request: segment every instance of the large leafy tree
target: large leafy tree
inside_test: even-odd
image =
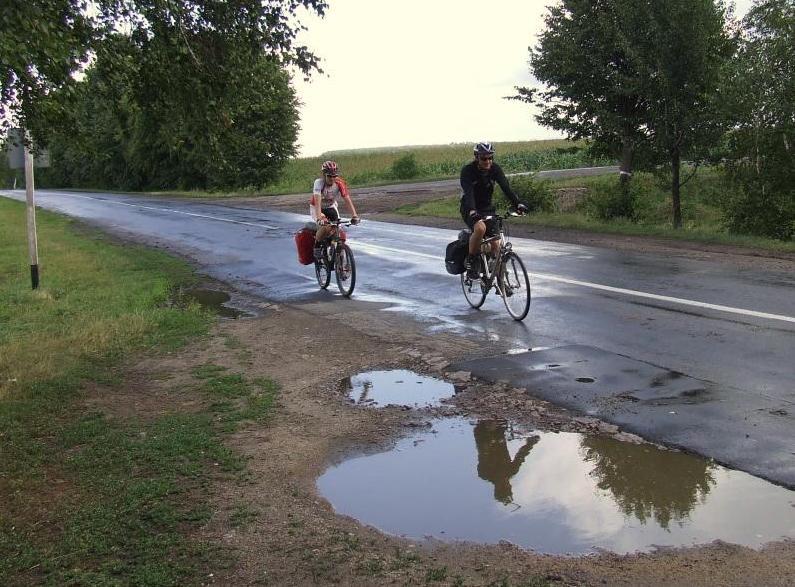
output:
[[[735,76],[729,86],[732,91],[730,103],[734,105],[736,125],[728,135],[731,158],[727,166],[731,176],[740,187],[740,192],[727,199],[728,226],[733,230],[787,240],[795,236],[795,3],[791,0],[762,0],[756,2],[743,21],[743,43],[736,62]]]
[[[34,131],[57,119],[63,113],[63,99],[76,82],[75,75],[85,67],[109,36],[123,31],[140,44],[158,38],[169,50],[169,58],[188,57],[209,78],[221,83],[236,64],[230,59],[206,59],[209,54],[234,45],[242,54],[248,51],[267,57],[282,66],[294,66],[307,75],[318,68],[318,60],[306,47],[296,43],[296,36],[301,27],[294,16],[300,7],[323,14],[328,6],[325,0],[91,0],[6,0],[0,4],[0,21],[3,33],[0,37],[0,124],[7,128],[9,124],[21,124]],[[213,38],[213,46],[202,53],[202,39]],[[186,80],[172,78],[170,82],[177,84]],[[192,75],[186,68],[182,73]]]
[[[549,7],[545,20],[545,29],[540,35],[538,45],[530,48],[530,63],[532,74],[547,88],[542,91],[535,88],[518,88],[518,99],[542,106],[537,119],[541,124],[563,132],[573,139],[591,139],[609,153],[621,156],[621,169],[627,174],[632,172],[635,146],[646,137],[642,130],[642,118],[647,107],[641,91],[639,72],[631,37],[626,34],[622,3],[617,1],[565,0]]]
[[[591,138],[597,146],[621,158],[622,178],[628,178],[633,167],[653,167],[664,165],[670,171],[673,225],[681,227],[680,170],[682,156],[697,160],[718,140],[725,126],[718,89],[733,51],[733,44],[727,29],[727,10],[721,0],[599,0],[563,0],[550,8],[538,45],[529,51],[532,74],[547,87],[541,92],[531,88],[518,88],[518,99],[541,104],[539,122],[567,133],[571,138]]]
[[[242,187],[262,185],[272,180],[286,158],[293,154],[297,131],[297,106],[289,75],[273,59],[254,52],[230,48],[208,58],[234,62],[223,77],[215,78],[203,68],[197,68],[192,56],[180,53],[175,59],[169,47],[156,37],[140,45],[125,35],[118,35],[106,42],[84,81],[76,87],[73,114],[53,133],[50,143],[54,168],[49,173],[50,181],[62,185],[135,189]],[[202,43],[193,42],[194,52],[201,51]]]
[[[5,135],[10,125],[20,124],[35,131],[37,124],[58,117],[57,102],[45,99],[55,91],[68,89],[74,80],[72,76],[87,63],[91,49],[100,37],[104,26],[100,18],[88,16],[88,0],[4,0],[0,5],[0,95],[0,135]]]

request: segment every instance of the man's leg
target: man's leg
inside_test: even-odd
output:
[[[480,272],[480,252],[481,246],[486,230],[486,225],[481,219],[472,226],[472,234],[469,240],[469,255],[467,259],[467,264],[468,276],[473,279],[478,279]]]
[[[317,230],[315,235],[314,252],[314,258],[319,261],[323,259],[323,243],[327,237],[331,234],[332,227],[325,225],[320,225]]]

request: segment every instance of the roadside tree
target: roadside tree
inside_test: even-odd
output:
[[[100,38],[103,24],[99,18],[88,16],[88,0],[4,0],[0,5],[0,21],[2,28],[0,39],[0,135],[6,136],[10,126],[20,125],[35,133],[50,120],[57,119],[63,112],[62,103],[44,99],[59,90],[65,93],[74,81],[73,75],[88,63],[90,52]]]
[[[289,84],[291,67],[306,76],[319,69],[319,60],[295,39],[302,28],[295,17],[299,7],[323,15],[328,5],[324,0],[232,0],[100,0],[92,3],[82,0],[14,0],[0,12],[4,28],[0,49],[4,71],[2,110],[5,120],[23,123],[39,142],[47,142],[51,127],[64,129],[56,140],[70,149],[73,165],[95,166],[79,154],[95,156],[94,163],[104,159],[123,161],[128,182],[155,185],[203,187],[234,181],[234,185],[261,183],[273,177],[281,164],[293,151],[297,133],[297,102]],[[100,137],[106,144],[88,145],[93,137]],[[112,97],[126,99],[118,108],[112,104]],[[87,66],[105,61],[96,73]],[[29,48],[26,44],[29,34],[36,39]],[[14,34],[6,37],[5,28],[14,28]],[[41,38],[35,36],[39,29],[45,33]],[[77,81],[86,72],[88,80]],[[54,26],[51,40],[46,36]]]
[[[730,157],[727,167],[730,177],[740,186],[740,190],[724,202],[729,229],[788,241],[795,236],[795,4],[790,0],[762,0],[755,3],[744,20],[742,46],[737,58],[734,78],[730,84],[736,124],[728,139]]]
[[[681,228],[680,171],[683,157],[697,162],[706,156],[725,131],[727,122],[719,89],[735,47],[727,25],[728,11],[722,0],[670,0],[665,2],[621,0],[563,0],[551,8],[537,47],[530,49],[531,72],[547,89],[518,88],[517,99],[538,104],[542,110],[536,118],[540,123],[565,132],[570,138],[589,139],[599,148],[620,158],[624,184],[634,167],[652,169],[664,167],[670,180],[673,226]]]

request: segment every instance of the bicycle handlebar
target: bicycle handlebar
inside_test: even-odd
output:
[[[343,219],[341,218],[336,220],[326,220],[326,225],[341,226],[349,226],[356,225],[352,223],[352,219]],[[363,221],[359,218],[359,222],[355,224],[359,224]],[[318,222],[317,225],[323,225]]]
[[[502,218],[502,219],[510,217],[518,217],[524,215],[514,211],[508,210],[505,215],[495,214],[483,217],[482,220],[487,220],[495,218]]]

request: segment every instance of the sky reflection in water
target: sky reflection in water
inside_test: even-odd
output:
[[[393,451],[352,459],[328,470],[318,481],[319,490],[339,512],[391,533],[418,538],[429,536],[447,540],[466,540],[491,543],[507,540],[524,547],[548,553],[585,553],[601,548],[621,553],[649,550],[655,546],[684,546],[720,540],[754,547],[795,534],[795,496],[793,492],[741,472],[729,470],[703,459],[646,445],[624,444],[609,438],[570,433],[516,434],[506,422],[491,420],[472,422],[457,418],[435,421],[433,429],[400,441]]]

